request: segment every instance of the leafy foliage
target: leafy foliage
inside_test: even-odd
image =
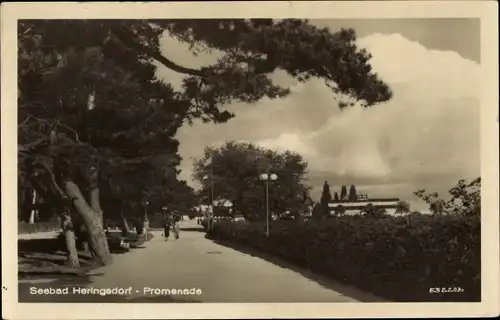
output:
[[[319,202],[314,204],[312,212],[312,218],[315,220],[320,220],[325,216],[324,213],[324,206]]]
[[[411,207],[409,202],[407,201],[398,201],[398,202],[396,206],[396,213],[408,213],[411,211]]]
[[[340,216],[345,214],[346,210],[346,208],[342,205],[340,205],[335,208],[335,214]]]
[[[218,86],[212,91],[223,92],[228,79],[226,76],[236,77],[232,82],[231,88],[239,88],[240,96],[243,100],[253,96],[261,96],[263,92],[268,92],[268,96],[273,97],[286,95],[289,90],[273,85],[267,75],[280,68],[302,82],[314,77],[322,78],[335,94],[347,94],[358,101],[363,101],[366,106],[385,101],[391,98],[392,94],[390,90],[372,71],[369,62],[371,55],[365,50],[358,48],[355,43],[356,37],[354,30],[348,28],[332,34],[326,27],[321,29],[309,24],[307,20],[291,19],[280,20],[266,19],[236,19],[213,20],[201,19],[199,20],[185,20],[153,21],[165,28],[178,39],[188,44],[199,52],[218,50],[226,53],[216,64],[198,72],[209,75],[206,82],[198,82],[198,85]],[[246,79],[239,78],[238,71],[220,72],[223,66],[234,63],[246,65]],[[236,84],[242,79],[247,85]],[[193,78],[186,81],[191,82]]]
[[[176,155],[178,142],[172,138],[182,123],[189,106],[188,102],[178,98],[170,86],[159,82],[154,77],[155,66],[145,60],[145,56],[109,40],[109,31],[114,22],[75,20],[59,20],[42,21],[30,20],[19,23],[19,115],[20,169],[21,175],[32,171],[33,163],[42,161],[46,164],[45,169],[54,172],[55,183],[64,179],[73,179],[81,184],[86,182],[84,178],[89,166],[100,167],[100,179],[104,184],[102,196],[109,203],[116,199],[123,199],[127,202],[137,200],[144,189],[157,189],[165,185],[154,179],[143,179],[178,165],[180,158]],[[134,171],[149,168],[141,180]],[[50,136],[55,132],[55,140]]]
[[[361,212],[370,217],[379,217],[379,218],[385,215],[386,211],[385,209],[374,206],[370,203],[368,203],[361,211]]]
[[[436,214],[441,214],[445,212],[455,214],[479,215],[481,210],[481,178],[479,177],[469,182],[463,179],[459,180],[456,185],[449,190],[451,197],[450,199],[446,200],[440,198],[437,192],[428,193],[423,189],[414,192],[414,194],[428,204],[431,211]]]
[[[263,219],[265,210],[264,205],[265,193],[264,182],[259,180],[260,173],[277,174],[277,180],[269,183],[270,210],[278,214],[282,214],[287,210],[293,211],[300,206],[303,210],[307,199],[303,198],[309,190],[308,186],[303,183],[306,174],[307,164],[300,155],[289,151],[281,153],[256,146],[250,143],[228,142],[220,148],[206,148],[204,156],[194,161],[194,179],[202,185],[200,195],[209,195],[212,185],[214,189],[214,197],[226,199],[233,203],[233,209],[249,219]]]
[[[413,215],[410,220],[405,217],[386,217],[378,219],[373,219],[356,216],[346,216],[319,222],[312,220],[301,224],[281,222],[272,222],[269,239],[265,237],[265,229],[262,223],[241,223],[222,222],[215,224],[213,232],[209,234],[210,238],[252,247],[288,260],[300,266],[328,275],[335,279],[390,300],[399,302],[452,301],[481,301],[480,260],[481,256],[480,243],[480,221],[479,217]],[[429,294],[429,288],[438,287],[449,288],[459,286],[465,291],[459,295],[447,294]]]

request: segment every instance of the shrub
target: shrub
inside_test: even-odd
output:
[[[261,223],[243,223],[221,222],[214,225],[214,229],[207,237],[217,240],[224,240],[252,247],[283,258],[294,263],[390,300],[404,302],[427,301],[480,301],[480,218],[474,217],[412,215],[410,218],[385,216],[376,218],[356,216],[347,216],[334,218],[319,222],[313,220],[303,223],[297,223],[274,221],[271,226],[269,239],[265,237],[265,225]],[[465,290],[461,293],[430,294],[429,289],[435,287],[459,287]]]

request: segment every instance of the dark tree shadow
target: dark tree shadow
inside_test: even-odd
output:
[[[90,253],[79,250],[78,255],[80,263],[80,268],[69,268],[68,263],[66,245],[64,238],[60,237],[55,238],[25,239],[18,239],[18,254],[19,274],[54,274],[58,275],[63,274],[84,274],[91,270],[100,266],[92,257]],[[110,250],[112,254],[122,254],[127,253],[133,250],[145,248],[144,242],[132,242],[130,250],[116,246],[110,246]]]
[[[351,297],[361,302],[391,302],[387,300],[356,288],[336,281],[326,276],[319,274],[307,269],[296,266],[282,258],[271,255],[250,247],[226,241],[218,240],[207,238],[208,240],[212,241],[216,244],[233,249],[242,253],[265,260],[279,267],[290,270],[301,275],[306,278],[317,283],[325,288],[336,291],[345,296]]]
[[[78,252],[78,256],[81,268],[77,269],[71,268],[67,265],[67,252],[65,246],[65,242],[59,238],[44,238],[40,239],[18,239],[18,252],[19,274],[29,273],[38,274],[44,274],[48,273],[59,274],[79,274],[84,273],[96,266],[90,254],[85,252]]]
[[[56,238],[44,238],[40,239],[18,239],[18,253],[32,253],[36,252],[43,253],[55,253],[62,250],[62,245],[60,240]]]
[[[180,229],[181,231],[198,232],[205,232],[204,228],[200,227],[201,228],[191,227],[181,227]]]

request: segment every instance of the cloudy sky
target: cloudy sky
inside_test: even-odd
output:
[[[291,85],[292,94],[285,99],[271,101],[265,99],[256,104],[235,104],[227,107],[237,115],[227,123],[217,125],[196,123],[192,126],[185,125],[177,134],[180,144],[180,153],[183,158],[181,178],[195,186],[191,179],[192,158],[200,157],[205,146],[222,144],[225,140],[239,140],[253,142],[269,148],[294,150],[302,154],[309,164],[309,182],[313,187],[313,199],[319,199],[323,182],[328,181],[333,192],[339,191],[342,184],[355,184],[358,192],[367,192],[369,197],[398,197],[410,201],[414,209],[427,209],[411,193],[421,188],[445,193],[458,179],[478,177],[480,173],[479,154],[479,90],[480,54],[479,19],[362,19],[352,20],[336,19],[332,20],[312,20],[313,24],[335,31],[341,28],[354,28],[358,35],[358,44],[371,52],[373,69],[393,88],[394,96],[390,102],[367,109],[355,107],[341,111],[337,108],[333,95],[321,80],[312,80],[304,84],[296,84],[293,80],[278,72],[275,76],[278,82]],[[185,46],[165,35],[162,40],[162,50],[164,55],[186,66],[199,67],[215,61],[217,54],[193,57]],[[157,76],[178,85],[183,77],[159,65]]]

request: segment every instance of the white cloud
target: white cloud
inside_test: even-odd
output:
[[[404,179],[411,190],[430,186],[428,181],[423,185],[418,185],[421,176],[435,175],[433,186],[444,190],[452,185],[440,185],[442,175],[455,176],[457,180],[463,177],[472,177],[479,174],[479,102],[478,95],[479,65],[463,58],[453,52],[432,51],[399,35],[380,35],[376,34],[359,40],[360,46],[367,48],[373,55],[372,67],[394,89],[394,97],[392,101],[367,109],[356,107],[334,114],[316,130],[304,132],[283,133],[273,141],[269,138],[262,142],[266,145],[277,145],[282,149],[286,147],[303,153],[310,164],[310,169],[330,173],[334,176],[352,177],[353,182],[357,179]],[[316,91],[324,91],[318,96],[309,96],[310,102],[304,109],[312,108],[329,93],[326,88],[320,88],[318,83],[314,83]],[[403,197],[411,197],[411,192],[397,195]],[[373,193],[378,191],[372,186]]]
[[[402,82],[413,84],[411,90],[415,93],[425,93],[431,91],[434,98],[460,95],[467,96],[475,96],[478,92],[479,87],[475,83],[479,76],[479,69],[477,63],[463,58],[457,53],[453,51],[445,51],[429,50],[417,42],[410,41],[399,34],[384,35],[376,34],[357,40],[360,46],[368,49],[373,56],[371,63],[374,69],[382,75],[385,81],[393,84]]]
[[[447,190],[453,182],[463,177],[473,177],[479,174],[479,65],[453,52],[429,50],[418,43],[410,41],[398,34],[387,35],[375,34],[358,40],[361,47],[365,47],[373,55],[372,68],[393,88],[394,96],[391,101],[368,109],[357,107],[340,111],[331,92],[319,78],[294,87],[293,93],[287,98],[279,100],[263,100],[253,105],[238,104],[227,107],[236,113],[236,117],[225,124],[216,125],[202,124],[182,128],[177,136],[181,143],[180,152],[185,159],[182,165],[182,178],[189,180],[191,169],[190,157],[200,157],[206,145],[226,140],[242,140],[256,142],[263,146],[298,151],[308,162],[317,191],[325,179],[335,186],[337,178],[346,181],[360,182],[358,189],[377,195],[411,198],[412,191],[421,188],[435,188],[439,190]],[[210,63],[213,57],[193,57],[198,60],[198,65],[189,58],[186,64],[192,67]],[[179,57],[179,61],[186,61],[186,52],[174,56],[164,53],[171,58]],[[291,81],[285,76],[278,74],[280,81]],[[373,181],[363,186],[361,181]]]

